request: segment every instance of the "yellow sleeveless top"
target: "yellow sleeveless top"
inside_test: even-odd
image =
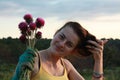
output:
[[[68,78],[66,69],[64,64],[62,60],[61,59],[64,69],[64,74],[61,76],[53,76],[51,75],[47,72],[46,72],[42,66],[42,64],[39,71],[32,79],[33,80],[70,80]]]

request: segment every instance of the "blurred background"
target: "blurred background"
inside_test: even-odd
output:
[[[20,32],[18,28],[18,24],[22,21],[24,21],[23,16],[28,13],[32,15],[34,19],[34,20],[38,17],[44,18],[45,22],[45,26],[40,30],[43,32],[41,41],[38,41],[37,45],[36,46],[39,50],[41,49],[45,49],[50,46],[49,45],[50,42],[54,35],[55,31],[65,24],[66,22],[71,21],[76,21],[78,22],[91,33],[95,35],[98,39],[107,39],[109,40],[107,44],[105,45],[104,54],[104,66],[105,80],[119,80],[119,78],[118,74],[120,74],[120,24],[120,0],[0,0],[0,80],[10,80],[12,76],[14,71],[20,55],[25,51],[26,46],[19,41]],[[78,71],[84,76],[86,80],[90,80],[90,79],[92,75],[93,63],[92,56],[86,59],[82,59],[69,56],[69,57],[66,58],[69,59],[73,64]]]

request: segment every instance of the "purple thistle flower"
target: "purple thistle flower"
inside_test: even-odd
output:
[[[24,20],[29,24],[34,21],[33,20],[33,19],[31,14],[28,14],[24,15]]]
[[[26,43],[26,39],[27,40],[25,35],[22,34],[19,38],[22,43]]]
[[[18,25],[20,30],[22,31],[26,31],[28,28],[28,26],[26,22],[22,22]]]
[[[41,28],[43,25],[44,27],[45,21],[41,18],[37,18],[35,23],[36,23],[37,28]]]
[[[30,23],[30,25],[29,26],[31,30],[35,30],[36,26],[36,24],[34,23]]]

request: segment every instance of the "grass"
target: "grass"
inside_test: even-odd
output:
[[[1,64],[0,67],[0,80],[11,80],[13,73],[14,73],[15,65],[11,64]]]
[[[108,69],[104,69],[104,80],[120,80],[120,75],[119,77],[120,71],[120,67],[115,67],[117,68]],[[84,70],[80,72],[79,70],[78,70],[81,74],[86,80],[91,80],[92,76],[92,72],[94,71],[85,69]]]
[[[120,80],[120,74],[119,76],[120,72],[120,67],[115,67],[117,68],[109,69],[105,69],[104,74],[105,72],[105,80]]]
[[[15,69],[16,65],[10,64],[4,64],[6,63],[0,65],[0,80],[11,80],[12,77]],[[109,69],[105,69],[104,72],[104,77],[105,79],[103,80],[119,80],[120,75],[119,77],[120,71],[120,67],[115,67],[117,68]],[[91,80],[92,74],[92,70],[88,70],[86,69],[82,71],[81,74],[86,80]],[[78,69],[78,71],[79,71],[79,70]]]

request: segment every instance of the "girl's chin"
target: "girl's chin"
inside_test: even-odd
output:
[[[63,53],[58,47],[54,46],[55,47],[51,47],[51,52],[59,55],[59,54],[62,55]]]

